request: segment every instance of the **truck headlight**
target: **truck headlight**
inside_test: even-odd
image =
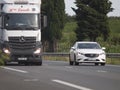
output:
[[[39,48],[35,50],[34,53],[35,54],[40,54],[41,52],[41,48]]]
[[[5,48],[3,49],[4,53],[9,54],[10,54],[10,53],[9,49]]]

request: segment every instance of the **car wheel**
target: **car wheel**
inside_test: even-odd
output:
[[[71,61],[70,53],[69,56],[69,65],[74,65],[72,64],[75,62]]]
[[[99,64],[100,63],[95,63],[95,66],[98,66]]]
[[[80,64],[78,62],[74,62],[76,63],[74,64],[78,66]]]
[[[73,61],[69,61],[69,64],[72,65],[73,65],[74,62]]]
[[[76,55],[74,55],[74,59],[75,65],[79,65],[79,62],[76,62]]]
[[[105,66],[105,63],[101,63],[101,66]]]

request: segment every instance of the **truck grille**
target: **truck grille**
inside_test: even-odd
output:
[[[36,45],[36,38],[34,37],[25,37],[21,36],[23,37],[9,37],[9,44],[11,49],[22,50],[34,49]]]

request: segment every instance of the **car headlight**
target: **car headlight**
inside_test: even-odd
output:
[[[105,55],[104,51],[103,53],[100,53],[100,55]]]
[[[40,54],[41,52],[41,48],[39,48],[35,50],[34,53],[35,54]]]
[[[6,48],[3,49],[4,53],[9,54],[10,54],[10,50]]]
[[[76,54],[81,55],[85,55],[83,53],[79,52]]]

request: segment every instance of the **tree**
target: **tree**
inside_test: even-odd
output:
[[[104,37],[104,40],[106,40],[109,35],[109,30],[107,20],[107,13],[111,11],[112,10],[111,5],[112,3],[108,0],[76,0],[76,2],[75,3],[78,8],[76,9],[73,8],[73,10],[74,10],[76,14],[76,18],[78,25],[78,27],[75,32],[76,32],[76,33],[78,40],[82,41],[83,40],[87,38],[88,38],[92,41],[96,41],[96,38],[101,35],[105,36]]]
[[[46,5],[43,6],[45,6],[44,9],[46,13],[48,22],[47,26],[48,25],[46,29],[45,30],[44,32],[43,30],[43,35],[41,35],[45,38],[43,39],[48,42],[48,48],[49,50],[47,51],[52,51],[50,52],[56,51],[57,43],[57,41],[61,39],[62,35],[62,29],[64,28],[65,20],[65,5],[64,0],[45,0],[45,1],[43,0]]]

